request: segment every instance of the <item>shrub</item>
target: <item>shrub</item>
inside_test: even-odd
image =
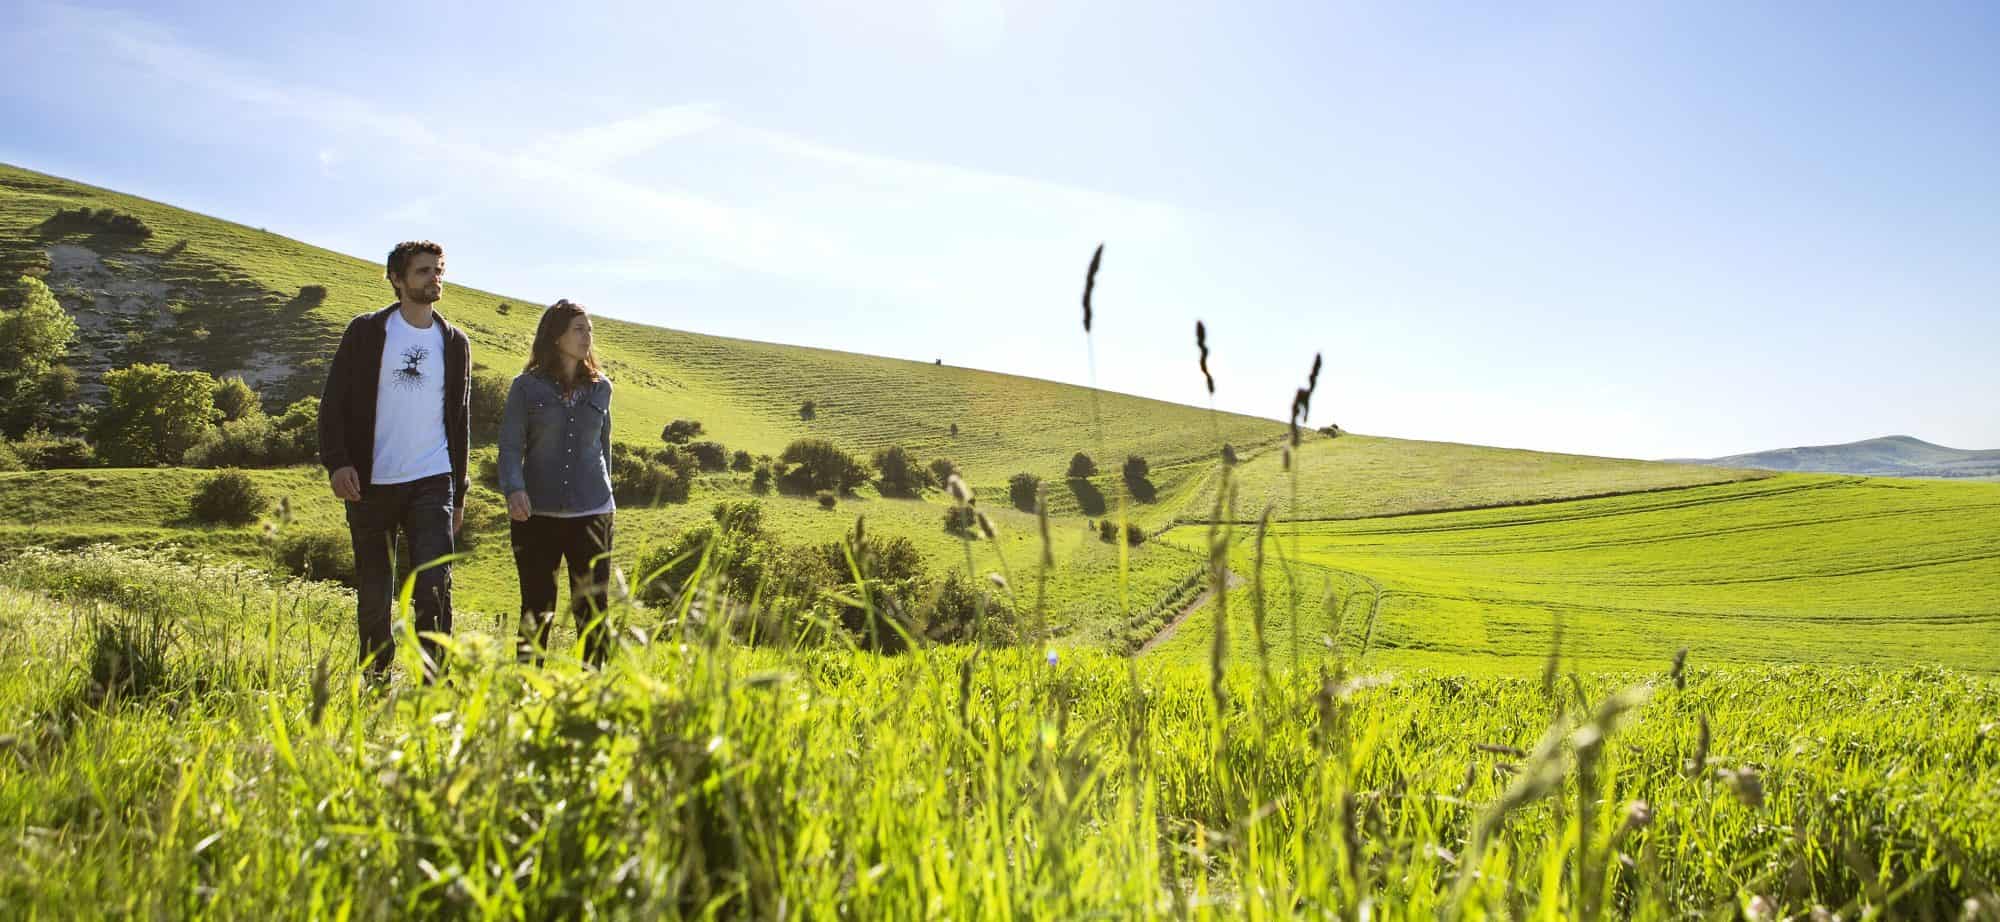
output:
[[[277,420],[274,427],[270,464],[294,464],[314,460],[318,453],[317,421],[320,403],[319,398],[308,396],[293,402]]]
[[[949,432],[950,436],[955,437],[959,434],[959,425],[955,422],[949,425]]]
[[[620,505],[652,505],[662,502],[684,502],[689,496],[690,481],[687,475],[654,456],[621,443],[614,443],[612,453],[612,478],[614,498]]]
[[[139,217],[107,208],[93,210],[87,207],[79,207],[73,211],[60,209],[41,225],[44,232],[55,234],[76,233],[113,235],[143,240],[151,237],[152,231]]]
[[[235,421],[251,415],[262,416],[263,412],[260,400],[257,394],[241,377],[233,376],[215,383],[211,397],[224,422]]]
[[[738,450],[732,454],[730,466],[732,470],[739,472],[748,472],[752,470],[753,460],[751,453],[746,450]]]
[[[505,316],[511,313],[511,305],[507,302],[501,302],[496,307],[496,312],[500,315]]]
[[[182,463],[190,467],[213,468],[257,467],[265,465],[270,457],[274,426],[268,417],[259,414],[223,423],[209,430],[184,453]]]
[[[722,531],[756,535],[762,533],[763,511],[762,503],[752,500],[725,500],[716,504],[711,510],[711,516]]]
[[[1229,444],[1225,443],[1222,447],[1221,452],[1221,457],[1224,464],[1232,466],[1238,464],[1238,457],[1233,447]]]
[[[22,461],[12,445],[4,441],[0,441],[0,472],[18,472],[26,469]]]
[[[1072,457],[1067,470],[1066,477],[1073,479],[1089,478],[1097,473],[1097,468],[1092,458],[1085,453],[1079,452]]]
[[[831,491],[822,490],[818,492],[816,496],[818,503],[822,509],[830,510],[834,509],[837,503],[836,495]]]
[[[307,308],[316,307],[324,303],[328,295],[328,290],[325,285],[313,284],[301,286],[293,302]]]
[[[492,444],[497,442],[505,413],[505,406],[512,384],[511,379],[497,372],[481,369],[471,375],[471,395],[468,410],[472,441],[476,444]]]
[[[926,488],[936,486],[929,469],[924,468],[908,450],[899,445],[893,445],[876,451],[872,458],[873,465],[881,472],[880,483],[884,495],[917,496]]]
[[[95,452],[89,442],[79,436],[54,436],[45,430],[33,429],[7,446],[22,468],[32,470],[81,468],[93,466],[96,462]]]
[[[288,531],[277,541],[276,556],[279,564],[290,574],[304,578],[332,581],[351,586],[355,583],[355,566],[350,535],[344,530],[321,528]]]
[[[190,508],[195,519],[204,523],[241,525],[255,521],[268,505],[269,500],[249,475],[239,470],[224,470],[206,479],[191,500]]]
[[[773,474],[771,465],[767,462],[758,464],[754,469],[752,479],[751,488],[754,493],[762,495],[769,492],[772,486]]]
[[[798,411],[799,415],[802,420],[810,421],[816,419],[816,401],[808,400],[802,403]]]
[[[661,439],[670,444],[685,444],[703,433],[703,425],[697,420],[677,419],[672,421],[664,427],[661,433]]]
[[[953,569],[940,581],[924,622],[924,634],[931,640],[938,643],[953,643],[974,640],[979,623],[982,587],[959,570]],[[998,609],[993,600],[987,598],[986,605],[990,628]]]
[[[963,537],[971,537],[976,521],[976,514],[972,507],[963,505],[954,504],[944,509],[943,528],[947,533]]]
[[[1108,519],[1102,519],[1097,522],[1097,530],[1101,541],[1108,543],[1115,541],[1118,530],[1116,524]]]
[[[937,485],[944,485],[953,474],[959,473],[954,462],[940,458],[929,462],[928,469],[933,483]]]
[[[780,479],[781,486],[799,493],[822,491],[845,493],[868,480],[868,468],[852,456],[823,439],[802,439],[790,443],[779,458],[782,462],[791,466]]]
[[[1137,546],[1142,544],[1146,539],[1146,533],[1136,524],[1128,522],[1125,526],[1125,535],[1127,543],[1132,546]]]
[[[1144,480],[1148,477],[1150,470],[1149,464],[1144,457],[1136,455],[1129,455],[1122,467],[1122,477],[1129,482]]]
[[[1014,506],[1024,511],[1033,511],[1034,509],[1041,482],[1039,477],[1030,473],[1022,472],[1012,476],[1009,481],[1009,499]]]
[[[702,471],[722,471],[728,467],[729,455],[722,443],[711,441],[689,443],[687,450],[693,457]]]

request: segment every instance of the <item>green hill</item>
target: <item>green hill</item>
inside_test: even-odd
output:
[[[1897,435],[1835,445],[1786,448],[1688,462],[1733,468],[1748,468],[1778,471],[1856,474],[1874,476],[1970,479],[2000,479],[2000,450],[1964,450],[1937,445],[1909,436]]]
[[[1782,576],[1792,556],[1897,560],[1912,521],[1887,514],[1855,517],[1845,527],[1784,533],[1796,546],[1659,544],[1653,556],[1604,556],[1566,545],[1544,547],[1523,536],[1610,523],[1589,509],[1635,509],[1617,522],[1671,526],[1657,507],[1697,518],[1725,512],[1749,531],[1810,516],[1841,489],[1798,490],[1821,480],[1714,467],[1598,458],[1366,436],[1309,434],[1287,470],[1284,423],[987,371],[719,337],[601,318],[597,348],[617,386],[617,438],[652,445],[667,420],[692,417],[729,448],[774,454],[797,437],[824,437],[861,456],[891,444],[956,462],[1000,524],[1002,541],[972,544],[977,572],[1009,572],[1024,593],[1040,551],[1034,517],[1005,507],[1007,478],[1021,471],[1042,477],[1054,519],[1048,607],[1069,642],[1135,646],[1196,600],[1204,557],[1197,535],[1216,514],[1220,442],[1236,448],[1235,502],[1221,518],[1250,524],[1266,509],[1311,552],[1301,565],[1393,586],[1376,616],[1375,650],[1450,654],[1445,661],[1539,655],[1548,619],[1521,627],[1519,611],[1576,607],[1566,629],[1581,653],[1617,659],[1633,631],[1603,627],[1636,605],[1649,613],[1642,658],[1655,656],[1681,618],[1729,619],[1763,604],[1745,591],[1654,584],[1692,559]],[[0,166],[0,269],[41,275],[80,323],[82,342],[71,357],[90,399],[102,370],[144,360],[247,377],[273,409],[318,389],[326,358],[348,318],[388,302],[380,266],[241,225],[18,168]],[[94,470],[0,475],[0,551],[38,543],[76,546],[88,542],[192,546],[259,561],[269,554],[256,529],[197,526],[184,511],[201,475],[188,470]],[[1996,607],[1971,580],[1991,576],[1974,561],[1970,571],[1914,567],[1891,592],[1835,582],[1771,582],[1805,651],[1857,627],[1849,606],[1866,602],[1884,626],[1902,618],[1975,625]],[[829,513],[805,498],[770,497],[766,519],[794,541],[834,540],[863,515],[873,533],[910,536],[933,568],[963,567],[967,547],[941,529],[943,498],[888,499],[866,488]],[[476,556],[459,568],[461,624],[503,623],[516,601],[499,498],[483,485],[474,489],[467,542]],[[452,286],[440,308],[472,336],[477,363],[510,371],[524,356],[538,307],[481,290]],[[688,503],[620,510],[620,566],[631,572],[644,551],[704,518],[715,499],[749,495],[747,474],[703,474]],[[342,515],[315,468],[255,472],[268,491],[291,499],[298,527],[339,530]],[[1462,531],[1483,553],[1411,538],[1393,553],[1353,537],[1379,529],[1425,537],[1458,520],[1520,523]],[[151,230],[144,238],[50,220],[79,206],[135,216]],[[1155,538],[1127,551],[1121,579],[1119,546],[1100,541],[1090,524],[1121,510]],[[1897,658],[1941,659],[1989,669],[1977,656],[1889,643]],[[1977,525],[1988,493],[1933,496]],[[1089,452],[1104,472],[1086,482],[1062,478],[1071,454]],[[1118,467],[1134,453],[1150,462],[1146,482],[1127,487]],[[1204,629],[1183,624],[1160,649],[1193,649]],[[1742,503],[1675,506],[1706,496],[1742,497]],[[1959,608],[1926,607],[1949,596]]]

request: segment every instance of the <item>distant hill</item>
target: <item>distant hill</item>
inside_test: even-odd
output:
[[[1791,472],[1807,472],[1919,478],[2000,479],[2000,450],[1966,450],[1941,446],[1909,436],[1895,435],[1836,445],[1795,447],[1707,459],[1683,459],[1685,463]]]

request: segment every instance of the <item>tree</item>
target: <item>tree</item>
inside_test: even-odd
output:
[[[786,488],[800,493],[824,490],[847,492],[869,479],[869,469],[857,459],[823,439],[800,439],[787,446],[779,460],[792,467],[780,480]]]
[[[62,399],[74,399],[75,374],[59,364],[76,338],[77,325],[42,281],[22,275],[6,293],[5,301],[15,306],[0,311],[0,399],[5,405],[4,435],[15,436],[36,425],[55,422],[53,411]]]
[[[95,437],[99,453],[114,466],[140,466],[179,463],[185,453],[220,415],[213,402],[214,378],[202,371],[176,371],[163,364],[145,363],[108,371],[103,378],[107,393],[105,409],[97,421]]]
[[[1146,479],[1150,472],[1149,464],[1145,458],[1137,455],[1129,455],[1122,467],[1122,475],[1126,481],[1137,481]]]
[[[232,376],[218,382],[213,389],[213,401],[224,422],[235,421],[251,415],[263,415],[261,402],[255,391],[240,376]]]
[[[917,496],[924,489],[935,485],[930,472],[907,450],[899,444],[876,450],[872,458],[873,465],[881,472],[880,482],[884,495]]]
[[[703,433],[702,423],[695,420],[677,419],[672,421],[663,428],[661,435],[662,440],[670,444],[686,444]]]
[[[1066,476],[1071,479],[1086,478],[1093,476],[1097,473],[1097,468],[1092,458],[1084,453],[1078,452],[1071,459]]]
[[[1012,476],[1009,481],[1009,496],[1011,504],[1024,511],[1033,511],[1035,506],[1040,486],[1040,478],[1032,473],[1021,472]]]

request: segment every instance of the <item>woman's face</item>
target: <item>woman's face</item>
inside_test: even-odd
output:
[[[591,320],[587,314],[579,314],[572,319],[568,328],[556,341],[556,349],[566,359],[572,361],[581,361],[590,354],[593,344],[593,337]]]

